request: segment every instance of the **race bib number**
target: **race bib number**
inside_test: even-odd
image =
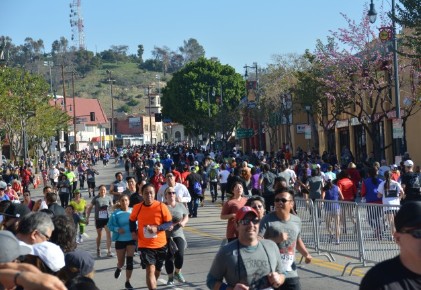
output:
[[[387,192],[386,190],[385,196],[386,198],[397,197],[398,197],[398,191],[396,190],[388,190]]]
[[[108,219],[109,215],[108,217],[108,211],[106,206],[102,206],[104,207],[101,207],[98,213],[98,218],[101,219]]]
[[[125,189],[121,186],[120,186],[118,187],[117,188],[117,192],[122,193],[124,190]]]
[[[108,219],[108,211],[106,210],[100,210],[98,215],[99,219]]]
[[[69,191],[69,189],[67,188],[61,188],[60,191],[60,193],[68,193]]]
[[[93,175],[88,174],[87,177],[88,179],[92,179],[93,177]]]
[[[292,255],[286,254],[282,254],[281,252],[281,261],[282,269],[283,269],[287,272],[293,271],[292,267],[294,260],[294,256]]]
[[[150,233],[147,228],[147,226],[144,226],[143,231],[145,239],[146,238],[156,238],[157,236],[157,234],[155,233]]]

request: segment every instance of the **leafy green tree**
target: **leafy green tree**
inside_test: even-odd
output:
[[[260,99],[258,103],[260,108],[258,116],[263,124],[269,137],[271,150],[275,150],[276,145],[280,146],[280,139],[283,139],[282,142],[289,143],[291,139],[291,126],[293,121],[291,117],[295,111],[302,111],[302,103],[297,98],[295,91],[298,81],[297,76],[297,72],[304,71],[310,66],[304,56],[296,54],[287,54],[285,55],[276,55],[274,58],[275,63],[270,65],[264,70],[259,73],[259,91]],[[285,138],[278,138],[278,129],[280,125],[285,127]]]
[[[226,136],[232,131],[240,119],[239,110],[238,110],[240,98],[244,93],[244,81],[241,75],[235,72],[234,68],[228,65],[223,65],[216,61],[209,60],[205,58],[201,58],[194,62],[189,63],[179,71],[173,74],[173,78],[168,82],[166,87],[162,91],[163,94],[161,102],[163,107],[162,113],[165,118],[170,118],[173,122],[177,122],[183,124],[188,132],[196,135],[219,131],[223,131],[223,135]],[[216,124],[224,125],[219,128]]]
[[[184,60],[182,55],[178,53],[174,52],[171,52],[170,56],[170,60],[168,72],[171,73],[173,73],[177,71],[182,68],[184,64]]]
[[[131,98],[127,103],[127,105],[131,107],[135,107],[135,106],[139,105],[140,102],[139,101],[134,99],[135,98]]]
[[[140,70],[141,69],[142,69],[150,71],[159,72],[163,70],[163,66],[162,61],[161,61],[157,59],[148,59],[139,65]]]
[[[153,52],[152,50],[152,55],[154,56],[156,60],[159,60],[162,64],[162,71],[164,75],[165,76],[168,71],[168,70],[170,63],[171,55],[171,51],[169,47],[165,46],[161,48],[162,47],[159,47],[155,46]]]
[[[36,41],[31,38],[32,37],[27,37],[23,46],[23,51],[27,60],[31,62],[34,62],[40,59],[42,55],[42,51],[44,50],[44,45],[43,40],[40,39]]]
[[[30,73],[21,69],[13,68],[5,68],[0,71],[0,101],[2,105],[2,110],[0,110],[0,129],[4,129],[7,137],[10,142],[12,151],[14,156],[19,156],[22,149],[22,133],[25,129],[27,133],[28,143],[30,148],[53,137],[58,129],[66,127],[68,118],[62,111],[52,107],[47,109],[48,103],[51,97],[47,95],[49,88],[48,83],[39,75]]]
[[[69,41],[64,37],[60,37],[60,39],[59,40],[55,40],[52,44],[51,55],[52,55],[54,64],[67,66],[71,64],[72,60],[72,56],[69,49]]]
[[[137,51],[137,56],[140,64],[144,63],[143,62],[144,47],[141,43],[140,45],[139,43]]]
[[[101,59],[96,57],[92,51],[83,50],[79,50],[75,52],[75,55],[76,71],[82,75],[86,75],[89,72],[96,68],[100,67],[101,61]]]
[[[128,113],[131,112],[131,109],[129,105],[127,104],[125,104],[121,106],[118,110],[120,112]]]
[[[183,46],[179,48],[179,52],[180,51],[184,59],[184,63],[186,63],[198,60],[200,57],[204,57],[205,55],[205,51],[202,45],[200,45],[196,39],[192,38],[191,37],[188,41],[184,40]]]
[[[396,18],[395,17],[396,22],[405,28],[401,43],[410,50],[406,50],[402,52],[414,58],[421,58],[421,1],[417,0],[399,0],[400,4],[397,5],[397,10],[398,14]]]
[[[51,143],[52,137],[56,136],[57,131],[67,130],[67,126],[68,122],[71,118],[61,108],[53,106],[47,103],[43,104],[40,104],[36,109],[35,115],[28,120],[26,127],[28,139],[29,147],[34,149],[37,148],[41,149],[43,151],[44,155],[48,154]]]

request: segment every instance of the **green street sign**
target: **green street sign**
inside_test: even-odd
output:
[[[236,138],[239,139],[249,138],[255,135],[254,129],[250,128],[240,128],[236,130]]]

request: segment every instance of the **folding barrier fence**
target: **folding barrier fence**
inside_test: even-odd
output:
[[[308,200],[301,198],[296,198],[296,207],[297,215],[302,219],[302,226],[301,237],[306,246],[313,249],[317,254],[326,256],[331,261],[335,260],[333,254],[349,257],[359,261],[355,263],[347,263],[342,273],[343,276],[349,266],[353,266],[350,272],[350,276],[354,269],[366,267],[370,265],[393,257],[399,254],[399,249],[392,237],[392,234],[394,229],[393,218],[399,208],[397,205],[388,205],[321,200]]]

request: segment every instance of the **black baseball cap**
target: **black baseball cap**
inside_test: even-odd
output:
[[[400,232],[403,228],[407,228],[414,227],[421,225],[421,202],[417,201],[409,201],[411,202],[407,202],[403,205],[401,207],[396,216],[394,220],[395,221],[395,225],[397,232]]]

